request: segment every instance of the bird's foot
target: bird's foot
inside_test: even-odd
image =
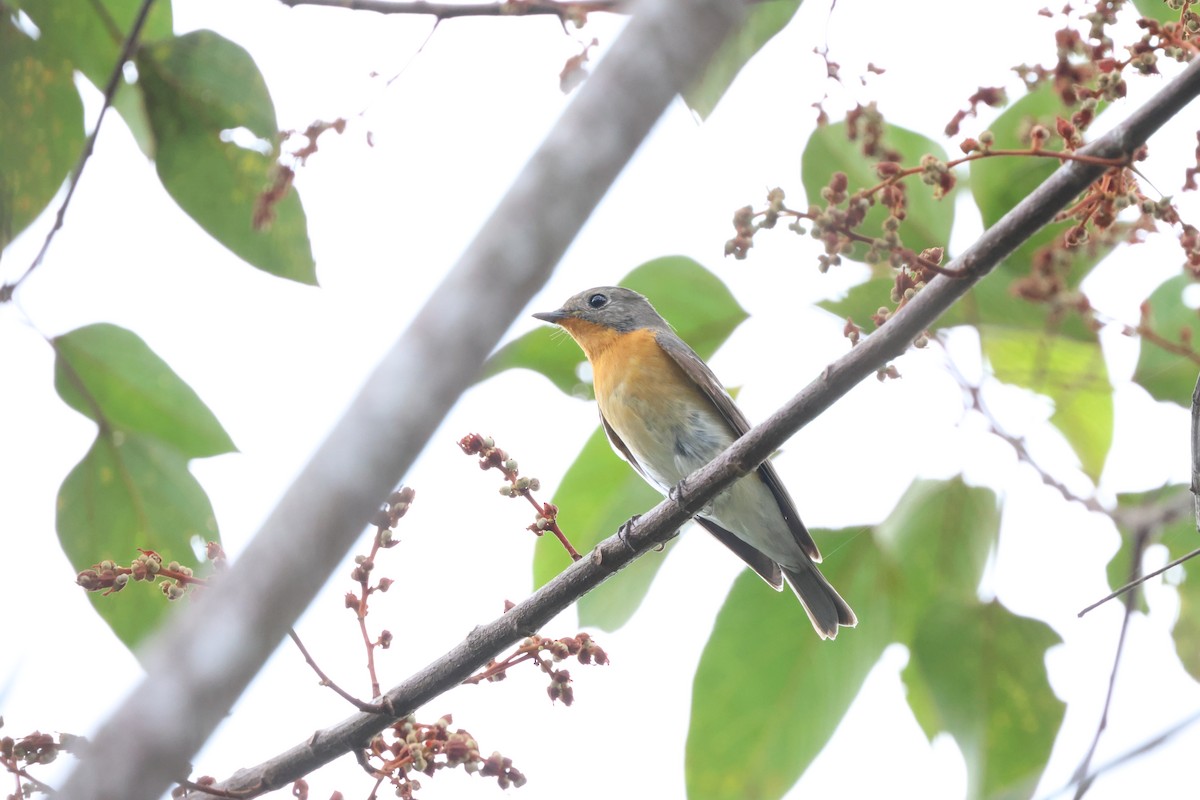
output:
[[[631,531],[632,527],[640,518],[642,514],[636,514],[618,527],[617,535],[621,542],[633,553],[637,552],[635,547],[628,541],[627,536]]]
[[[690,491],[690,487],[686,478],[681,480],[674,486],[669,489],[667,495],[670,500],[687,509],[687,496]],[[711,501],[698,510],[691,512],[695,515],[702,516],[711,516],[713,509],[713,503]]]

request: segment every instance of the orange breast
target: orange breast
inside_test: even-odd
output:
[[[669,487],[702,463],[692,463],[694,459],[681,457],[677,451],[682,446],[689,454],[698,444],[708,451],[719,441],[727,443],[733,438],[714,408],[674,361],[662,351],[650,330],[621,333],[593,324],[573,320],[564,325],[585,351],[593,367],[595,394],[601,413],[638,462],[662,486]],[[704,440],[698,443],[692,441],[698,432]],[[720,450],[706,453],[705,461]]]

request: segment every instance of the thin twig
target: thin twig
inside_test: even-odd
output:
[[[1090,783],[1100,776],[1161,746],[1180,733],[1200,721],[1200,712],[1196,712],[1162,732],[1102,765],[1083,778]],[[1046,797],[1041,800],[1054,800],[1070,791],[1077,784],[1073,778],[1069,783]]]
[[[1081,617],[1103,604],[1137,587],[1172,568],[1200,555],[1200,547],[1158,569],[1130,581],[1101,599],[1082,609],[1076,616]]]
[[[968,380],[943,346],[944,361],[948,371],[958,384],[970,401],[969,407],[981,415],[988,425],[990,433],[1009,444],[1015,452],[1019,460],[1029,465],[1039,476],[1044,484],[1058,491],[1066,501],[1077,503],[1090,511],[1111,516],[1095,496],[1083,497],[1076,494],[1060,480],[1045,469],[1033,458],[1026,445],[1024,438],[1013,435],[1003,429],[988,408],[982,397],[982,387]]]
[[[1094,779],[1094,775],[1089,774],[1090,766],[1101,737],[1107,726],[1109,713],[1130,619],[1134,608],[1135,595],[1131,593],[1125,597],[1125,609],[1102,712],[1090,746],[1076,771],[1073,779],[1076,783],[1075,800],[1081,800],[1090,787]],[[1152,532],[1149,527],[1141,527],[1135,533],[1130,568],[1130,578],[1135,579],[1139,574],[1143,553]]]
[[[33,261],[23,274],[12,283],[0,286],[0,303],[8,301],[19,286],[42,262],[54,238],[63,225],[66,211],[72,199],[84,169],[93,152],[96,141],[107,111],[111,106],[124,72],[124,66],[132,57],[154,0],[143,0],[132,26],[124,41],[120,54],[104,88],[102,105],[92,131],[86,140],[80,156],[69,177],[67,192],[57,212],[54,223]]]
[[[317,664],[294,630],[289,628],[288,634],[308,664],[318,676],[322,685],[331,689],[341,697],[364,713],[383,713],[387,710],[383,703],[368,703],[350,694],[333,681]]]

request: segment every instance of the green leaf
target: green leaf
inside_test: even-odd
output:
[[[81,571],[106,558],[127,563],[137,554],[136,548],[156,550],[167,561],[195,562],[191,539],[217,540],[215,516],[206,494],[187,469],[186,459],[170,446],[147,436],[102,430],[89,452],[64,480],[57,501],[57,527],[60,543],[74,568]],[[155,588],[132,582],[121,592],[103,598],[93,592],[91,599],[98,612],[132,650],[158,625],[167,612],[168,600]]]
[[[1133,4],[1141,16],[1164,22],[1174,21],[1178,22],[1180,18],[1180,12],[1177,10],[1173,10],[1162,0],[1134,0]]]
[[[1049,397],[1056,406],[1051,421],[1065,436],[1080,459],[1084,472],[1098,482],[1113,436],[1113,389],[1107,373],[1107,366],[1098,341],[1087,343],[1064,337],[1047,336],[1037,331],[1025,331],[988,325],[980,328],[981,342],[996,375],[1002,381],[1034,390]]]
[[[672,256],[655,259],[639,266],[622,279],[621,285],[646,295],[661,315],[671,323],[679,335],[703,358],[710,357],[747,315],[722,281],[694,260],[683,256]],[[484,364],[479,379],[483,380],[511,368],[526,368],[541,372],[565,393],[585,399],[594,397],[591,385],[580,378],[585,358],[581,350],[551,325],[533,331],[501,347]]]
[[[233,443],[216,418],[190,386],[186,383],[134,333],[110,324],[101,323],[80,328],[54,339],[56,358],[55,386],[66,404],[100,424],[102,435],[137,434],[152,437],[183,459],[216,455],[236,450]]]
[[[1151,331],[1159,341],[1151,341],[1145,334],[1141,337],[1139,359],[1132,379],[1144,388],[1157,400],[1189,407],[1200,367],[1200,361],[1190,343],[1200,339],[1200,313],[1183,303],[1183,290],[1195,282],[1186,275],[1179,275],[1167,280],[1154,291],[1146,302],[1147,314],[1142,324]],[[1181,352],[1172,352],[1169,348],[1177,348]]]
[[[700,79],[684,93],[684,98],[690,108],[702,118],[708,117],[742,68],[762,47],[791,21],[800,6],[800,0],[773,0],[751,6],[741,26],[720,47],[709,63]]]
[[[304,210],[295,191],[288,191],[273,207],[273,220],[256,230],[254,222],[260,198],[274,181],[278,126],[270,95],[255,62],[243,48],[208,30],[146,45],[140,50],[137,64],[150,125],[155,139],[156,168],[164,186],[184,211],[215,238],[254,267],[302,283],[316,284],[315,267],[308,237]],[[242,146],[229,139],[258,137]]]
[[[774,593],[749,569],[738,578],[717,618],[694,678],[691,719],[686,748],[685,771],[688,800],[770,800],[786,793],[826,744],[885,647],[893,638],[891,593],[896,577],[866,536],[845,541],[859,533],[861,529],[835,532],[814,532],[823,550],[830,555],[821,569],[856,609],[861,623],[855,629],[843,629],[835,641],[824,642],[814,633],[802,607],[791,592]]]
[[[82,105],[74,85],[70,64],[54,55],[42,42],[35,42],[15,27],[10,14],[6,12],[0,20],[0,250],[29,225],[50,203],[79,157],[84,142]]]
[[[945,151],[933,141],[915,132],[893,125],[884,125],[879,154],[867,157],[862,151],[861,136],[851,141],[845,121],[817,127],[805,147],[801,159],[801,174],[809,205],[824,207],[828,204],[820,195],[834,173],[840,171],[848,176],[849,194],[881,183],[874,166],[885,151],[897,156],[905,166],[916,166],[924,154],[931,154],[944,162],[947,158]],[[934,199],[932,189],[913,177],[905,181],[908,213],[898,232],[905,245],[916,252],[935,246],[946,247],[954,217],[953,198]],[[874,237],[884,237],[883,223],[889,212],[877,202],[867,214],[859,229],[862,234]],[[866,252],[866,245],[856,245],[851,257],[861,260]]]
[[[996,495],[990,490],[967,486],[960,477],[949,481],[918,480],[911,485],[887,519],[876,529],[875,538],[878,545],[898,567],[903,577],[902,595],[889,599],[901,608],[900,616],[909,630],[919,625],[928,611],[946,603],[961,605],[976,602],[978,588],[988,556],[996,542],[1000,522]]]
[[[944,730],[952,734],[966,760],[968,771],[968,798],[1030,797],[1046,764],[1066,708],[1050,688],[1044,661],[1045,651],[1062,640],[1045,623],[1014,615],[995,601],[984,605],[944,603],[926,609],[910,645],[910,663],[901,675],[907,687],[910,707],[929,738]]]
[[[660,494],[646,483],[632,468],[613,453],[602,430],[597,428],[564,476],[552,502],[560,508],[559,523],[578,551],[585,553],[634,515],[650,508],[662,499]],[[662,553],[652,554],[637,560],[617,576],[581,598],[578,604],[580,624],[610,631],[615,630],[628,621],[643,599],[664,558],[673,545],[673,540]],[[572,563],[556,538],[544,535],[538,540],[533,561],[534,586],[542,586]]]
[[[95,86],[103,89],[115,67],[124,43],[140,10],[141,0],[33,0],[22,4],[22,8],[40,29],[42,42],[58,57],[69,62]],[[173,37],[173,27],[171,3],[160,0],[151,7],[139,40],[140,44]]]

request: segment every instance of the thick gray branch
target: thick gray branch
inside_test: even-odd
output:
[[[442,418],[475,376],[507,327],[545,280],[590,213],[674,97],[698,76],[744,12],[741,0],[643,0],[626,27],[469,247],[405,332],[222,582],[182,613],[145,651],[146,678],[103,726],[61,792],[69,800],[155,798],[190,770],[189,762],[357,538],[381,502],[409,468]]]
[[[1055,172],[1048,180],[991,228],[947,268],[966,270],[970,278],[937,278],[882,328],[828,367],[821,376],[762,424],[753,429],[710,464],[690,477],[679,500],[665,500],[641,517],[622,542],[615,535],[601,542],[589,557],[578,562],[501,617],[472,631],[461,644],[386,693],[398,715],[408,713],[461,682],[502,650],[538,630],[562,610],[642,554],[664,542],[713,496],[762,462],[798,430],[869,375],[905,351],[916,336],[934,323],[958,298],[1099,176],[1104,168],[1072,161]],[[382,715],[356,714],[296,747],[256,767],[240,771],[220,787],[239,791],[278,788],[357,746],[391,722]],[[1129,154],[1200,93],[1200,59],[1122,124],[1081,152],[1113,158]]]

